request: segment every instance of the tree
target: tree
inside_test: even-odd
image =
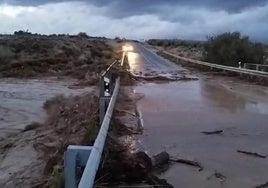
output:
[[[209,62],[224,65],[237,67],[239,62],[246,63],[250,63],[263,64],[265,60],[265,51],[264,46],[260,43],[255,43],[250,41],[248,37],[242,37],[239,32],[229,32],[214,36],[208,37],[208,39],[204,46],[204,59]]]

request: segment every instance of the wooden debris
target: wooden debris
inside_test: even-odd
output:
[[[166,152],[162,152],[158,154],[152,157],[151,156],[152,164],[154,167],[157,166],[161,166],[167,164],[168,164],[170,157],[168,153]]]
[[[225,176],[219,172],[215,171],[214,175],[216,175],[214,176],[222,181],[225,181],[226,180],[226,176]]]
[[[161,179],[156,176],[152,175],[153,174],[148,174],[147,179],[146,177],[146,182],[150,185],[152,185],[152,187],[165,188],[172,188],[174,187],[165,180],[166,179]]]
[[[117,110],[119,109],[115,110],[119,113],[123,113],[128,114],[135,117],[139,117],[137,115],[131,112],[124,110]]]
[[[222,173],[215,171],[212,175],[207,178],[209,180],[213,177],[215,177],[221,181],[222,182],[223,182],[227,179],[226,176],[225,177]]]
[[[203,169],[203,167],[199,162],[185,159],[177,158],[171,158],[170,161],[178,163],[181,163],[196,167],[200,168],[199,169],[199,171],[202,171]]]
[[[224,133],[223,132],[223,130],[217,130],[215,131],[206,131],[200,132],[207,135],[218,134]]]
[[[261,158],[266,158],[266,156],[265,155],[257,154],[259,153],[249,152],[247,151],[237,150],[237,152],[249,155]]]

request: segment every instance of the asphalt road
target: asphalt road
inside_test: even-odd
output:
[[[137,102],[137,108],[141,116],[144,132],[143,136],[137,136],[134,144],[138,147],[146,151],[151,155],[164,151],[167,151],[171,156],[198,161],[204,166],[204,170],[200,172],[197,168],[181,164],[174,164],[164,173],[160,175],[165,178],[176,187],[185,187],[216,188],[220,187],[229,188],[241,187],[246,188],[251,188],[268,181],[268,167],[267,158],[260,158],[243,154],[237,152],[237,150],[243,150],[257,153],[268,156],[268,87],[258,85],[232,77],[212,75],[200,72],[192,74],[200,79],[193,81],[184,81],[184,80],[160,83],[156,82],[152,82],[140,83],[132,89],[134,93],[142,94],[144,97]],[[178,77],[186,73],[191,75],[191,72],[164,59],[158,56],[152,51],[139,44],[133,44],[134,51],[130,53],[129,63],[132,71],[146,73],[163,74],[172,72],[176,72]],[[206,131],[214,131],[223,129],[223,133],[218,135],[206,135],[201,132]]]
[[[155,51],[152,49],[150,49],[139,43],[130,43],[127,45],[132,46],[133,50],[129,51],[127,54],[129,62],[131,72],[135,75],[144,76],[163,75],[166,76],[176,76],[176,75],[181,73],[181,74],[186,72],[187,70],[174,64],[167,60],[157,55]]]

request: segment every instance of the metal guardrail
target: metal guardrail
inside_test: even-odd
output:
[[[195,60],[187,58],[172,54],[172,53],[165,51],[160,51],[164,54],[179,60],[196,64],[204,66],[206,66],[217,69],[233,72],[243,74],[265,78],[268,78],[268,72],[264,72],[255,70],[253,70],[242,68],[233,67],[221,65],[205,62],[197,60]]]
[[[101,76],[100,81],[100,120],[101,126],[98,134],[93,146],[80,146],[72,145],[68,146],[67,150],[64,154],[64,172],[65,188],[92,188],[94,183],[95,178],[99,165],[104,146],[110,123],[120,86],[120,78],[113,79],[111,74],[109,73],[112,66],[116,64],[118,61],[113,62]],[[80,182],[77,177],[77,167],[85,167]]]
[[[253,71],[254,70],[265,72],[268,72],[268,65],[262,64],[256,64],[248,63],[244,63],[244,67],[245,69],[249,69],[253,70],[250,68],[254,67]]]

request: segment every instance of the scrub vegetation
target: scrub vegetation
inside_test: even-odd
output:
[[[208,39],[204,46],[204,60],[210,62],[225,65],[237,67],[238,66],[238,62],[247,63],[264,64],[266,57],[265,48],[263,44],[250,41],[248,37],[241,36],[240,32],[234,32],[232,33],[226,33],[216,36],[207,37]]]
[[[165,50],[176,54],[181,56],[213,63],[224,65],[237,67],[239,62],[246,63],[263,64],[267,63],[268,51],[267,45],[251,41],[248,36],[243,36],[238,32],[228,32],[221,34],[207,37],[207,41],[194,41],[174,39],[152,39],[147,41],[147,43],[158,48],[160,50]]]
[[[89,37],[86,33],[80,33],[77,35],[48,35],[32,34],[28,32],[18,31],[11,35],[0,35],[0,77],[15,77],[26,78],[48,76],[70,76],[77,79],[88,79],[95,83],[97,75],[110,63],[111,63],[114,58],[113,48],[109,44],[109,40],[104,38]]]

